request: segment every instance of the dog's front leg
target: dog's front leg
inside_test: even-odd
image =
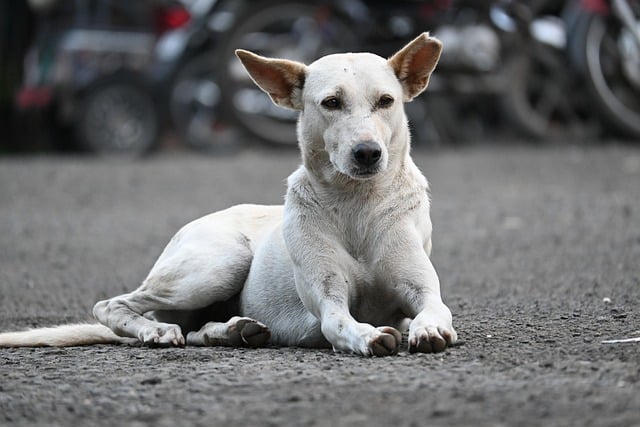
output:
[[[283,235],[287,250],[292,262],[296,291],[305,308],[319,320],[322,334],[335,350],[357,353],[366,356],[383,356],[397,354],[402,339],[401,334],[391,326],[375,327],[370,324],[358,322],[350,313],[350,298],[356,294],[354,267],[355,261],[341,243],[340,233],[331,219],[326,217],[322,204],[315,197],[314,191],[303,176],[301,170],[289,177],[289,189],[285,203],[283,227]]]
[[[384,356],[397,354],[401,341],[401,333],[392,327],[375,327],[369,324],[356,321],[350,313],[348,304],[349,298],[350,279],[342,272],[334,269],[337,262],[325,264],[321,262],[314,266],[308,265],[295,269],[296,286],[298,293],[306,308],[319,319],[322,333],[336,351],[350,352],[367,356]]]
[[[441,299],[440,295],[426,295],[418,291],[414,296],[416,301],[411,311],[417,312],[409,327],[409,351],[413,353],[418,352],[424,353],[439,352],[443,351],[449,346],[453,345],[457,340],[457,334],[452,325],[452,317],[451,312]]]
[[[409,250],[403,251],[402,259],[391,259],[379,264],[379,268],[386,273],[388,282],[394,284],[394,288],[401,303],[404,314],[413,319],[409,326],[409,351],[427,353],[444,351],[447,347],[455,343],[457,339],[457,334],[452,324],[452,313],[441,299],[439,279],[434,267],[422,246],[417,241],[406,245]]]

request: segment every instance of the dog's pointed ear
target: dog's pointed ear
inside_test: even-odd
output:
[[[245,50],[237,49],[235,53],[257,86],[267,93],[275,104],[284,107],[296,110],[301,110],[303,105],[302,100],[302,90],[306,75],[306,66],[301,63],[288,60],[267,58]]]
[[[423,33],[391,57],[388,62],[403,87],[405,101],[409,101],[424,91],[428,84],[430,76],[435,68],[440,56],[442,49],[442,43],[437,39],[430,37],[428,33]]]

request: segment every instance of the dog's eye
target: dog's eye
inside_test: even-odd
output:
[[[332,96],[324,99],[321,103],[322,106],[330,110],[336,110],[341,108],[342,104],[339,98]]]
[[[379,108],[387,108],[391,106],[393,104],[394,100],[390,95],[382,95],[378,101],[377,106]]]

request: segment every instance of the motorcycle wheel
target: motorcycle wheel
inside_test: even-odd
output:
[[[613,130],[622,135],[635,138],[640,137],[640,49],[633,39],[631,34],[616,20],[596,15],[584,17],[583,25],[578,26],[571,48],[575,50],[572,56],[576,58],[584,75],[584,82],[594,104],[601,114],[603,119]],[[640,21],[636,21],[639,28]]]
[[[216,76],[216,67],[214,52],[205,52],[189,60],[180,70],[173,81],[170,96],[170,112],[172,121],[179,136],[188,147],[211,154],[225,154],[235,152],[240,148],[241,138],[231,138],[224,131],[228,129],[220,118],[221,91]]]
[[[507,64],[508,85],[502,96],[502,104],[505,115],[518,130],[533,140],[559,142],[596,140],[601,132],[601,126],[589,109],[566,64],[560,55],[546,47],[539,46],[539,49],[530,50],[525,54],[519,54]]]
[[[148,92],[136,84],[118,81],[110,81],[92,87],[84,95],[80,116],[76,126],[76,132],[81,146],[95,154],[108,156],[129,157],[138,157],[146,153],[153,147],[157,140],[159,132],[159,123],[158,114],[151,96]]]
[[[255,136],[273,146],[286,147],[293,147],[297,145],[296,128],[298,112],[284,109],[273,104],[267,95],[262,92],[251,80],[234,53],[235,48],[242,48],[265,56],[285,58],[307,63],[327,54],[352,49],[355,44],[355,36],[346,22],[331,12],[331,16],[326,16],[326,6],[322,6],[300,2],[266,2],[260,5],[250,8],[237,19],[238,24],[221,44],[219,63],[222,70],[221,77],[221,86],[224,105],[228,106],[232,120]]]

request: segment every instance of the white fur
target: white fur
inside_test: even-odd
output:
[[[60,329],[0,334],[0,346],[47,345],[71,345],[91,342],[120,341],[120,337],[132,337],[151,345],[232,345],[261,346],[269,340],[276,345],[326,347],[366,355],[385,355],[397,353],[402,337],[397,330],[409,317],[409,350],[422,352],[441,351],[456,341],[451,313],[441,300],[438,276],[429,259],[432,226],[429,215],[430,205],[427,182],[409,156],[409,132],[402,104],[423,91],[440,54],[440,44],[424,33],[389,60],[368,53],[329,55],[308,66],[290,61],[267,59],[241,50],[237,53],[252,77],[279,105],[300,110],[298,133],[303,164],[289,177],[285,206],[240,205],[196,220],[176,233],[139,289],[95,304],[94,316],[118,335],[109,334],[104,327],[70,326]],[[356,159],[357,146],[365,141],[379,148],[379,160],[365,166]],[[327,108],[326,99],[339,98],[339,108]]]
[[[74,325],[64,325],[48,328],[41,328],[18,332],[9,332],[0,334],[0,347],[44,346],[74,346],[104,343],[135,343],[135,339],[117,336],[108,327],[98,324],[76,324]]]

